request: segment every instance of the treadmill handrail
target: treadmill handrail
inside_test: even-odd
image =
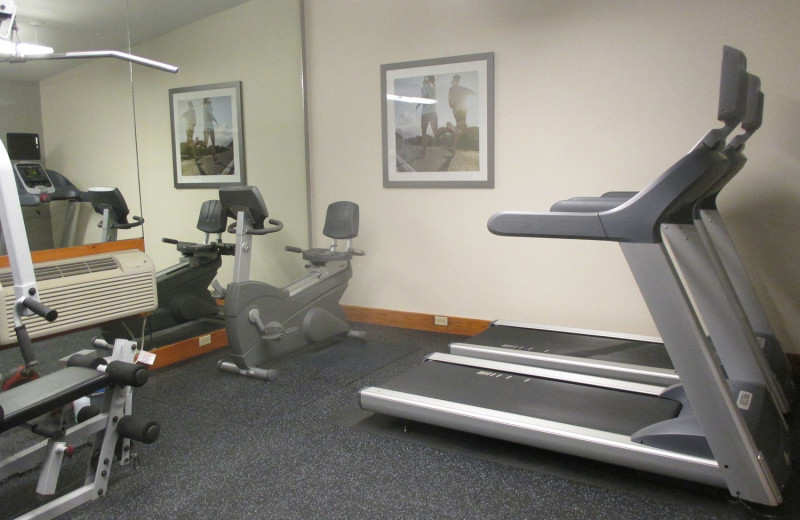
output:
[[[692,150],[647,187],[620,205],[604,211],[535,213],[527,212],[500,212],[489,218],[488,227],[493,235],[562,238],[641,243],[661,243],[660,226],[666,219],[691,222],[692,205],[722,180],[727,172],[727,157],[721,153],[728,135],[747,117],[754,120],[754,112],[748,112],[748,105],[752,105],[750,93],[761,86],[746,71],[746,58],[742,52],[726,45],[723,50],[717,119],[725,126],[709,131]]]
[[[565,212],[500,212],[489,218],[488,227],[493,234],[508,236],[563,238],[645,243],[662,242],[659,227],[663,221],[685,210],[726,172],[728,159],[720,152],[701,143],[646,188],[621,204],[607,211],[579,213]]]

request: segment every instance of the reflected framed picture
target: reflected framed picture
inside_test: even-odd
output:
[[[477,54],[381,65],[381,90],[383,142],[383,185],[387,188],[494,188],[494,103],[494,53]]]
[[[171,132],[173,156],[174,188],[216,188],[220,186],[245,183],[241,90],[241,81],[225,83],[169,89]]]

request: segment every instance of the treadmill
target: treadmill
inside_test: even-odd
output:
[[[764,98],[758,77],[748,74],[746,109],[742,126],[745,132],[733,139],[723,151],[729,160],[729,172],[694,205],[693,219],[670,227],[666,236],[672,236],[673,262],[686,276],[684,283],[697,302],[697,307],[718,350],[738,352],[736,344],[744,344],[752,353],[745,366],[756,366],[762,374],[756,378],[765,381],[782,413],[789,413],[795,390],[790,366],[716,207],[716,198],[720,190],[744,165],[746,158],[742,152],[745,142],[761,125]],[[660,383],[679,380],[660,338],[556,327],[498,320],[487,330],[465,341],[449,345],[451,353],[550,368],[567,365],[569,370],[598,376],[606,373],[633,381]],[[621,205],[634,196],[637,192],[609,192],[600,197],[577,197],[554,204],[550,212],[607,211]],[[744,69],[746,60],[743,54],[733,49],[726,49],[726,68]],[[725,105],[733,101],[721,100]]]
[[[69,247],[74,245],[80,203],[85,200],[86,193],[80,190],[62,174],[45,168],[41,156],[40,139],[38,134],[9,132],[6,136],[9,158],[11,162],[19,200],[23,213],[29,245],[36,250],[51,249],[55,247]],[[56,201],[65,201],[66,205],[62,221],[63,225],[60,240],[56,242],[53,231],[50,203]],[[8,254],[2,239],[2,230],[0,230],[0,254]]]
[[[591,375],[563,368],[553,369],[454,354],[432,354],[421,366],[378,387],[367,387],[358,392],[362,409],[585,457],[728,489],[732,496],[751,502],[774,506],[783,502],[781,491],[789,478],[788,427],[758,369],[739,379],[753,353],[737,342],[723,356],[705,331],[663,239],[670,226],[692,223],[694,206],[732,171],[729,156],[723,153],[726,138],[743,118],[747,75],[742,68],[729,68],[731,56],[742,53],[725,47],[719,117],[725,128],[710,131],[691,151],[646,188],[613,209],[590,212],[500,212],[489,220],[489,230],[498,235],[618,241],[653,317],[680,383],[639,382],[607,375]],[[727,102],[736,98],[735,108]]]
[[[795,390],[791,367],[774,333],[716,206],[716,199],[720,191],[743,167],[747,159],[742,152],[746,141],[761,126],[764,100],[758,76],[748,75],[746,111],[742,126],[745,132],[733,138],[723,151],[729,161],[729,171],[697,201],[692,209],[692,218],[674,222],[664,228],[664,238],[669,244],[674,265],[684,277],[684,284],[694,299],[695,305],[720,356],[724,358],[729,377],[764,382],[783,414],[790,413]],[[609,192],[600,197],[578,197],[556,203],[551,207],[551,211],[604,211],[619,206],[635,194],[628,192]],[[620,353],[634,359],[641,356],[641,347],[628,347]],[[650,356],[658,355],[664,349],[647,349]],[[744,64],[745,58],[739,53],[738,61]],[[735,56],[738,51],[728,50],[730,55]],[[750,352],[742,357],[740,351]]]

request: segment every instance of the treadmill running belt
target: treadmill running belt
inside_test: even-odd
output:
[[[465,344],[507,348],[523,352],[536,352],[595,359],[669,369],[674,368],[663,344],[650,342],[582,334],[500,325],[490,327],[483,332],[464,341]]]
[[[645,426],[676,417],[681,409],[679,402],[653,396],[499,372],[432,361],[428,361],[408,372],[380,386],[384,389],[412,393],[416,395],[527,416],[620,434],[629,436]]]

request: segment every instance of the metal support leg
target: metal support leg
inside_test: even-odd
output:
[[[775,473],[788,478],[788,467],[770,468],[765,462],[765,457],[757,445],[737,405],[742,397],[732,395],[722,368],[718,363],[712,346],[706,336],[664,245],[660,243],[619,243],[667,349],[725,480],[732,495],[746,500],[764,504],[777,505],[782,502],[781,488],[783,483],[776,481]],[[773,435],[786,435],[779,426]]]
[[[712,341],[730,379],[755,383],[767,388],[782,414],[788,413],[791,407],[788,399],[763,353],[753,330],[725,273],[716,268],[695,226],[663,225],[662,230],[677,266],[683,276],[700,316],[711,337]]]

